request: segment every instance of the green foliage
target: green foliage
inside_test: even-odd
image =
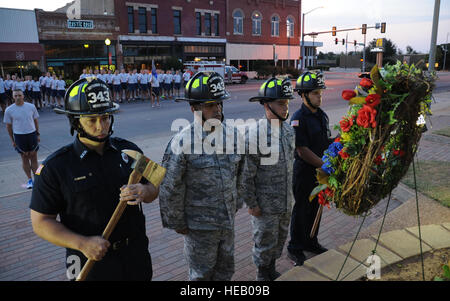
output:
[[[442,277],[436,276],[434,279],[434,281],[450,281],[450,270],[449,265],[443,265],[443,273]]]
[[[182,70],[183,68],[183,63],[178,60],[177,58],[173,57],[168,57],[170,58],[166,58],[161,64],[161,69],[164,70],[171,70],[173,67],[173,70]]]

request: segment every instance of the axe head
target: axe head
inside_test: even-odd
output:
[[[126,154],[134,160],[132,164],[132,168],[150,182],[156,187],[158,187],[164,178],[166,171],[166,169],[151,160],[142,154],[137,151],[133,150],[121,150]]]

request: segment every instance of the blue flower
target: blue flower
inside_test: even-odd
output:
[[[328,161],[327,161],[321,166],[322,170],[324,170],[329,176],[332,173],[336,172],[335,171],[330,162]]]
[[[339,150],[340,152],[343,148],[343,146],[342,144],[338,142],[333,142],[329,147],[327,152],[328,152],[331,157],[335,157],[338,156]]]

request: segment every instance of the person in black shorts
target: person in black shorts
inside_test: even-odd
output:
[[[6,123],[7,130],[11,140],[12,145],[21,156],[23,169],[28,179],[26,186],[29,189],[33,187],[32,172],[35,173],[38,167],[37,154],[39,147],[40,137],[38,119],[39,115],[35,106],[34,105],[24,101],[24,92],[18,88],[13,91],[13,97],[16,102],[7,108],[4,115],[4,123]]]

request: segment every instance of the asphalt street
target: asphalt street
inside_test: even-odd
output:
[[[162,100],[162,108],[152,108],[148,99],[147,100],[121,104],[120,112],[115,115],[114,131],[113,135],[133,141],[147,153],[151,153],[155,161],[160,161],[165,148],[171,136],[175,134],[171,129],[173,121],[179,118],[191,121],[193,117],[187,102],[176,102],[172,100]],[[41,137],[40,149],[38,155],[40,161],[59,148],[72,142],[74,138],[70,136],[68,118],[64,115],[58,115],[49,108],[45,108],[40,114],[39,122]],[[224,113],[226,119],[260,119],[264,113],[262,106],[257,103],[249,103],[248,98],[257,95],[258,90],[263,81],[252,80],[243,85],[239,84],[226,86],[231,95],[231,99],[224,102]],[[340,97],[343,89],[352,89],[358,84],[359,80],[357,76],[358,72],[327,72],[325,75],[327,88],[324,93],[322,109],[329,113],[331,130],[340,118],[349,104]],[[5,125],[3,123],[0,127],[0,167],[15,166],[20,167],[20,158],[12,147]],[[434,92],[450,91],[450,73],[441,73]],[[290,114],[292,115],[302,104],[298,95],[290,104]],[[0,196],[10,191],[0,184]],[[0,116],[3,122],[3,112]]]

